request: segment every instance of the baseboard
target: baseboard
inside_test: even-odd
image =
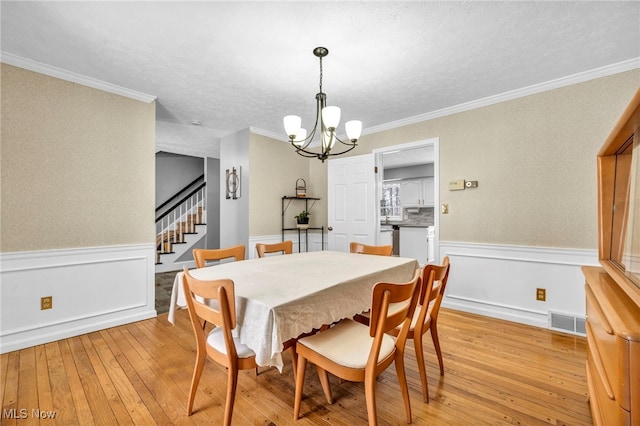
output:
[[[0,331],[0,353],[7,352],[149,318],[156,317],[154,273],[155,249],[153,244],[8,253],[0,254],[0,275],[2,282],[0,293],[1,318]],[[53,296],[52,309],[41,310],[40,299],[45,296]]]
[[[443,306],[449,308],[535,326],[558,330],[551,323],[551,313],[562,312],[577,318],[585,318],[585,309],[584,277],[581,271],[581,265],[598,265],[597,250],[571,249],[450,242],[440,242],[440,256],[448,256],[452,265]],[[546,301],[536,301],[536,288],[546,288]]]

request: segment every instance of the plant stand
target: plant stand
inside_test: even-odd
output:
[[[321,246],[324,251],[324,226],[320,227],[312,227],[307,224],[299,224],[294,228],[285,228],[285,214],[291,202],[304,201],[305,205],[305,210],[309,211],[315,204],[316,201],[320,200],[319,198],[290,196],[282,196],[282,216],[281,220],[282,228],[282,241],[284,241],[285,231],[297,231],[298,235],[298,252],[302,252],[301,247],[301,234],[304,233],[305,237],[305,251],[308,251],[308,239],[309,231],[321,231]],[[309,207],[309,201],[312,201],[311,207]]]

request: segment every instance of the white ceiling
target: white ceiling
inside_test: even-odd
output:
[[[614,64],[635,62],[640,55],[640,2],[603,1],[535,2],[428,2],[408,1],[250,2],[242,1],[220,2],[73,2],[1,1],[1,47],[3,55],[23,58],[157,97],[157,147],[175,152],[217,154],[219,137],[250,127],[263,134],[284,138],[282,116],[289,114],[301,115],[308,128],[314,118],[315,94],[318,90],[318,60],[312,53],[313,47],[324,46],[331,52],[324,60],[324,90],[330,103],[342,107],[342,121],[362,119],[365,133],[399,121]],[[202,126],[191,126],[191,120],[200,120]]]

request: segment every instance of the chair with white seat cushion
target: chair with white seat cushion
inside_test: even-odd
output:
[[[424,402],[429,403],[428,387],[423,346],[423,336],[430,330],[440,369],[440,374],[444,375],[443,361],[439,341],[437,327],[437,319],[442,300],[444,296],[450,268],[449,258],[445,255],[442,265],[427,264],[423,269],[420,293],[407,338],[413,340],[422,386]],[[370,318],[363,314],[356,315],[355,320],[367,325]],[[397,336],[402,330],[397,327],[388,333]]]
[[[228,378],[224,420],[224,425],[230,425],[233,412],[239,370],[253,369],[257,368],[255,354],[252,350],[232,336],[232,331],[236,325],[236,314],[234,284],[232,280],[226,279],[204,281],[193,278],[185,266],[183,273],[183,286],[189,314],[196,339],[197,348],[196,363],[194,369],[188,400],[187,413],[191,416],[196,392],[205,363],[207,355],[212,359],[228,369]],[[203,325],[205,321],[214,325],[213,330],[206,336]],[[216,302],[207,304],[202,302],[203,299]]]
[[[296,348],[298,359],[294,408],[294,420],[299,418],[306,364],[308,360],[316,365],[319,377],[328,403],[333,403],[327,372],[345,380],[356,382],[364,382],[369,425],[377,425],[377,418],[375,392],[376,378],[394,362],[405,405],[408,423],[411,423],[411,412],[408,389],[404,367],[404,349],[412,315],[416,305],[419,292],[420,270],[417,270],[412,280],[406,283],[377,283],[372,289],[371,322],[369,327],[347,318],[334,326],[311,336],[298,340]],[[385,333],[401,325],[402,332],[396,338]],[[389,304],[395,305],[394,312],[389,312]]]

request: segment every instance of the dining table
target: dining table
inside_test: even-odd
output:
[[[409,282],[419,265],[416,259],[390,256],[381,256],[331,251],[313,251],[216,264],[202,268],[192,269],[188,272],[195,278],[201,280],[232,279],[235,289],[237,324],[233,334],[256,353],[256,363],[261,366],[274,366],[282,372],[284,343],[312,331],[370,309],[372,287],[379,282]],[[174,324],[176,310],[187,307],[182,284],[183,271],[176,274],[172,291],[168,320]]]

